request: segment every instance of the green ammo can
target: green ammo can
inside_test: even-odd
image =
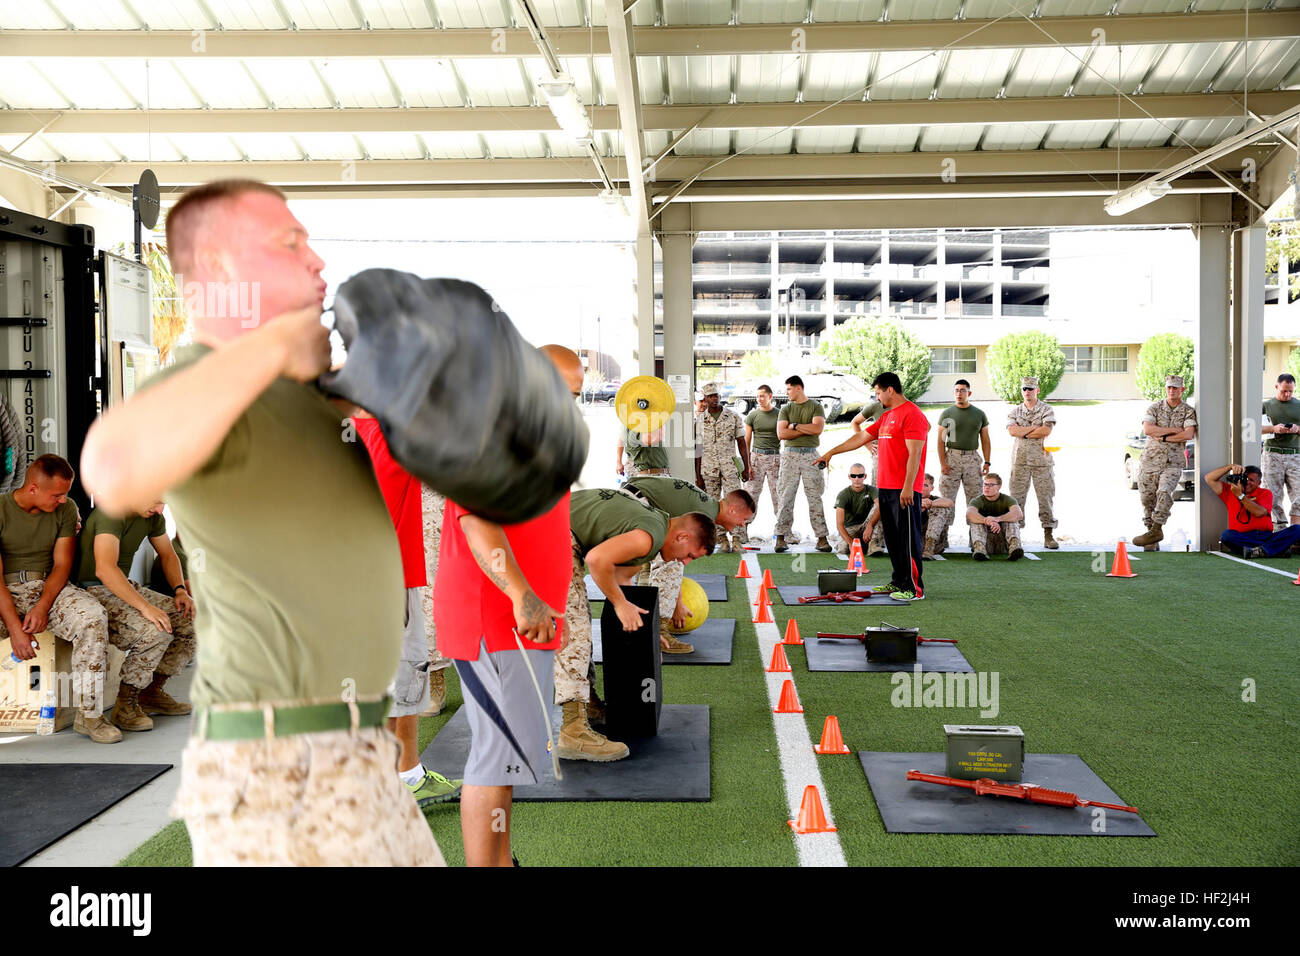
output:
[[[946,763],[948,776],[964,779],[991,779],[999,781],[1018,781],[1022,779],[1025,751],[1024,734],[1019,726],[990,726],[944,725],[946,740]]]

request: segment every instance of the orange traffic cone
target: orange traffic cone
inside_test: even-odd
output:
[[[765,569],[761,583],[761,588],[766,589],[775,587],[770,569]]]
[[[772,601],[768,592],[765,588],[760,587],[757,598],[754,603],[755,608],[762,605],[772,606]]]
[[[1300,585],[1300,571],[1298,571],[1296,579],[1293,581],[1293,585]]]
[[[820,744],[814,745],[814,752],[824,755],[835,754],[849,754],[850,750],[843,740],[838,720],[835,715],[828,715],[825,721]]]
[[[796,714],[803,713],[803,709],[798,699],[792,679],[785,679],[778,704],[773,712],[780,714]]]
[[[778,642],[774,647],[767,673],[791,673],[792,669],[785,654],[783,646]]]
[[[1125,541],[1122,539],[1118,541],[1112,570],[1107,576],[1130,578],[1136,576],[1132,571],[1126,549]]]
[[[747,579],[752,577],[752,576],[748,569],[747,564],[743,557],[740,560],[738,571],[734,577],[738,579]]]
[[[788,621],[784,637],[782,643],[786,645],[802,645],[804,642],[800,635],[797,620],[792,617]]]
[[[828,825],[817,788],[813,785],[808,785],[805,789],[797,821],[787,821],[797,834],[836,832],[836,828]]]
[[[776,624],[771,612],[771,607],[769,603],[761,602],[758,606],[752,623],[757,624]]]
[[[862,574],[865,569],[865,565],[861,543],[861,539],[855,538],[852,543],[847,565],[845,570],[852,570]]]

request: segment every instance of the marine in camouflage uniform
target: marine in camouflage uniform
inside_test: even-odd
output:
[[[172,624],[172,633],[168,634],[150,622],[138,611],[102,585],[89,586],[86,591],[104,607],[107,614],[110,638],[113,645],[126,653],[120,672],[122,682],[139,689],[148,687],[156,673],[169,677],[179,674],[194,656],[195,636],[193,621],[177,609],[173,599],[130,581],[135,590],[150,604],[167,614]]]
[[[784,537],[791,531],[795,501],[801,482],[808,503],[810,524],[818,539],[816,549],[825,552],[831,551],[828,539],[829,531],[822,503],[825,486],[825,471],[816,466],[819,439],[817,435],[801,434],[793,439],[784,439],[779,488],[780,505],[775,529],[777,537],[776,551],[788,551]],[[791,394],[791,400],[781,408],[780,419],[790,425],[812,425],[817,417],[825,420],[825,412],[820,403],[813,399],[798,401]],[[803,394],[803,387],[799,386],[788,386],[788,393]]]
[[[93,721],[103,716],[104,707],[103,697],[107,666],[108,620],[104,608],[87,592],[71,584],[65,584],[51,606],[44,632],[73,644],[71,663],[73,692],[78,704],[78,721]],[[4,579],[20,618],[25,617],[39,601],[44,588],[44,575],[35,576],[30,572],[5,572]],[[9,633],[4,624],[0,621],[0,640],[9,639]],[[20,583],[20,575],[26,575],[26,580]]]
[[[433,588],[440,552],[440,535],[446,498],[422,483],[421,488],[427,585],[422,589],[421,600],[424,613],[429,657],[429,676],[431,699],[430,707],[420,716],[435,716],[440,713],[445,700],[445,676],[443,672],[452,662],[438,651],[433,611]]]
[[[1055,489],[1053,460],[1044,448],[1044,443],[1055,424],[1055,414],[1051,406],[1037,399],[1038,379],[1032,375],[1022,378],[1022,395],[1026,395],[1026,400],[1012,409],[1007,418],[1008,431],[1013,434],[1014,441],[1011,473],[1009,487],[1010,496],[1023,506],[1032,483],[1038,503],[1039,517],[1044,531],[1045,545],[1050,548],[1056,547],[1052,532],[1057,525],[1053,510],[1053,501]],[[1048,434],[1036,437],[1016,436],[1011,430],[1018,428],[1038,429],[1046,427]],[[1024,525],[1023,517],[1020,526]]]
[[[1290,524],[1300,523],[1300,433],[1288,430],[1300,426],[1300,401],[1293,397],[1295,384],[1293,376],[1283,372],[1275,386],[1277,396],[1264,402],[1263,413],[1270,423],[1264,428],[1272,429],[1285,428],[1287,432],[1267,431],[1261,459],[1262,485],[1273,493],[1272,518],[1276,532],[1283,530]],[[1289,518],[1283,503],[1286,496],[1290,498]]]
[[[770,491],[774,515],[779,509],[780,443],[776,428],[779,411],[772,402],[770,389],[765,386],[758,391],[760,397],[768,395],[769,408],[765,409],[758,405],[747,413],[745,423],[749,442],[751,479],[745,483],[744,488],[753,498],[757,509],[765,484]],[[745,531],[745,541],[751,540],[747,524]]]
[[[668,454],[662,443],[663,439],[662,430],[652,433],[647,439],[623,425],[623,435],[619,445],[619,455],[618,472],[629,479],[645,475],[665,476],[669,474]],[[622,455],[626,449],[627,461],[625,466]]]
[[[1163,526],[1169,517],[1173,502],[1173,493],[1177,489],[1186,461],[1184,439],[1165,440],[1190,428],[1193,437],[1197,423],[1195,409],[1182,400],[1183,380],[1181,376],[1169,375],[1165,380],[1166,398],[1151,404],[1143,417],[1143,429],[1147,436],[1139,464],[1138,482],[1147,533],[1133,537],[1133,543],[1147,550],[1158,550],[1158,542],[1163,539]]]
[[[706,409],[695,417],[696,463],[696,483],[711,498],[715,500],[743,487],[742,472],[749,473],[749,452],[744,440],[744,423],[735,412],[720,405],[717,383],[708,383],[700,390],[705,397]],[[740,551],[748,537],[741,528],[729,536],[720,526],[717,531],[717,543],[721,552]],[[742,469],[738,471],[735,460],[738,452],[742,458]]]

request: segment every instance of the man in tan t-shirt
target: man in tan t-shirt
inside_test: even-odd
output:
[[[68,581],[73,568],[79,515],[75,503],[67,498],[75,472],[64,458],[49,454],[38,457],[27,469],[23,487],[0,498],[0,559],[4,578],[0,588],[0,639],[10,638],[12,653],[22,661],[35,657],[31,639],[42,631],[73,644],[71,689],[78,709],[73,729],[99,743],[120,742],[122,733],[103,716],[103,688],[107,666],[108,623],[105,611],[94,598]]]

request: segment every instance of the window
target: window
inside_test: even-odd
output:
[[[966,348],[958,347],[931,348],[932,363],[931,372],[937,374],[976,374],[976,357],[977,349],[973,347]]]
[[[1065,373],[1128,373],[1128,346],[1067,346],[1062,348],[1065,358]]]

